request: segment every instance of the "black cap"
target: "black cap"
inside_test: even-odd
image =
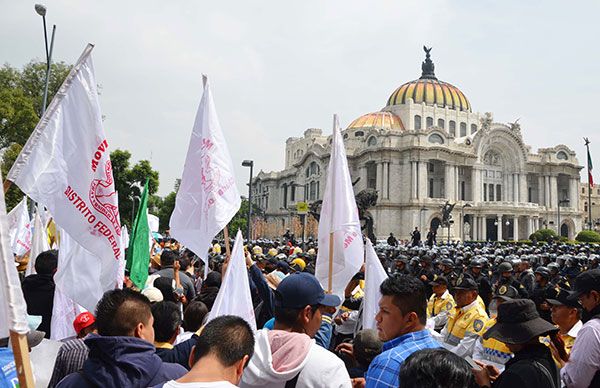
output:
[[[575,279],[573,290],[570,294],[569,298],[572,300],[578,299],[580,295],[594,290],[600,292],[600,269],[595,269],[580,273]]]
[[[502,285],[500,286],[499,286],[494,294],[493,298],[496,299],[501,299],[505,301],[517,298],[519,297],[519,294],[517,289],[511,286],[507,285]]]
[[[474,279],[470,276],[465,274],[460,274],[458,278],[457,277],[456,286],[453,288],[456,290],[478,290],[478,286]]]
[[[581,306],[577,300],[573,300],[569,298],[570,292],[564,289],[559,289],[557,294],[552,298],[547,298],[547,302],[552,305],[558,306],[562,305],[575,308],[581,308]]]
[[[448,281],[446,277],[442,276],[439,276],[435,275],[433,281],[430,282],[429,285],[434,286],[436,286],[442,284],[447,286],[448,285]]]
[[[304,272],[292,274],[283,279],[276,289],[274,305],[285,308],[300,309],[310,305],[321,305],[335,307],[339,306],[341,302],[340,298],[336,295],[330,294],[326,294],[314,275]]]

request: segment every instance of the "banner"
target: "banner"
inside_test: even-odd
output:
[[[27,199],[25,196],[22,201],[14,207],[8,215],[8,222],[10,245],[13,253],[18,256],[22,256],[31,250],[31,226],[30,219],[27,207]]]
[[[240,208],[241,200],[235,181],[231,159],[218,119],[207,77],[204,75],[204,92],[197,113],[188,149],[181,182],[177,193],[175,207],[169,222],[171,236],[202,258],[205,263],[206,273],[208,268],[208,250],[214,237],[224,228]]]
[[[325,190],[322,203],[318,231],[318,244],[319,248],[316,264],[315,275],[325,289],[337,295],[344,301],[344,290],[347,284],[360,268],[364,259],[364,248],[358,212],[353,189],[344,145],[338,122],[337,115],[334,115],[333,139],[332,143]],[[330,246],[330,239],[333,235],[333,247]],[[331,247],[333,256],[330,257]],[[330,274],[330,263],[332,270]]]
[[[26,270],[26,276],[36,272],[35,269],[35,262],[39,254],[50,249],[46,225],[42,219],[42,215],[40,211],[40,206],[37,206],[36,215],[35,213],[34,220],[33,235],[29,260]]]
[[[82,283],[100,284],[104,291],[114,288],[119,262],[122,256],[121,235],[118,206],[109,154],[109,145],[104,133],[91,54],[93,46],[88,45],[58,91],[15,162],[7,178],[14,183],[31,198],[48,209],[56,222],[81,248],[89,252],[96,260],[94,267],[97,271],[86,273],[93,278],[85,278],[79,273],[75,273],[76,277],[68,279],[70,283],[78,285]],[[89,309],[95,306],[87,296],[81,302],[69,294],[78,303]],[[79,268],[84,268],[82,258],[75,257],[80,262]]]
[[[363,301],[363,329],[376,329],[376,324],[375,317],[379,310],[379,302],[382,296],[380,290],[380,286],[384,280],[388,278],[388,276],[376,253],[370,240],[366,239],[365,254],[366,252],[365,273],[365,293]]]
[[[148,198],[148,180],[146,180],[134,224],[132,228],[132,233],[127,252],[126,269],[130,271],[130,279],[140,290],[144,288],[148,275],[148,271],[150,259],[150,241],[149,243],[150,230],[148,220],[147,204]]]

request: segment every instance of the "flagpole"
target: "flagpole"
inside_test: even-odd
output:
[[[590,170],[590,155],[589,146],[590,142],[588,138],[584,138],[585,144],[587,151],[587,159],[588,181],[588,214],[589,230],[592,230],[592,210],[591,193],[592,187],[591,189],[590,175],[591,171]]]
[[[223,230],[224,236],[225,245],[226,253],[226,257],[227,261],[229,259],[231,254],[230,251],[230,245],[228,229],[228,223]]]
[[[34,388],[34,382],[29,353],[29,349],[26,335],[11,331],[10,332],[10,338],[13,351],[17,374],[19,382],[19,386],[25,388]]]
[[[7,181],[6,179],[3,183],[3,191],[5,195],[11,186],[12,184],[12,182],[8,180]]]

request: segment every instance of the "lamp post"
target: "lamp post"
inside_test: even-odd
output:
[[[558,200],[557,213],[557,219],[558,223],[557,226],[557,230],[559,238],[562,237],[561,234],[561,228],[560,209],[561,205],[566,204],[564,205],[568,205],[570,202],[570,200],[568,199],[564,199],[559,201]]]
[[[460,222],[461,228],[461,239],[464,244],[464,209],[467,207],[471,207],[473,206],[469,203],[467,203],[463,205],[461,209],[461,224]]]
[[[46,55],[46,69],[44,90],[43,97],[42,105],[40,115],[41,116],[43,115],[46,109],[48,91],[52,57],[55,33],[56,29],[56,25],[53,25],[51,38],[50,47],[48,47],[48,42],[46,22],[45,18],[47,10],[46,6],[39,4],[35,4],[35,9],[36,13],[42,17],[43,21],[44,34]]]
[[[248,204],[248,208],[247,229],[247,240],[250,241],[251,239],[251,227],[252,205],[252,187],[253,165],[253,160],[245,160],[241,163],[243,167],[249,167],[250,171],[249,172],[249,180],[248,187],[249,185]]]

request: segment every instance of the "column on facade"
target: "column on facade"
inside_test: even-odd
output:
[[[558,206],[558,190],[557,183],[558,183],[556,175],[552,175],[551,177],[550,175],[550,208],[554,208]]]
[[[445,198],[451,202],[455,202],[457,196],[455,192],[455,181],[454,183],[455,178],[454,169],[456,167],[451,165],[447,163],[445,165],[445,177],[444,181],[445,185]]]
[[[383,179],[383,187],[382,198],[387,199],[389,199],[389,162],[383,162],[383,173],[382,171]]]
[[[461,186],[459,180],[459,167],[457,166],[453,166],[453,172],[454,180],[453,178],[455,196],[456,200],[461,200],[461,193],[460,188]]]
[[[570,208],[579,209],[579,179],[575,178],[570,178],[569,199],[570,202],[569,205]]]
[[[514,174],[511,174],[512,181],[513,195],[513,201],[514,203],[518,203],[519,201],[519,187],[518,174],[516,173],[512,173]]]
[[[418,177],[417,166],[418,166],[416,161],[412,161],[410,162],[411,174],[411,199],[417,199],[418,197]]]
[[[503,241],[503,237],[502,233],[503,227],[503,216],[502,214],[498,214],[497,217],[497,240],[499,241]]]
[[[384,163],[380,162],[376,164],[376,188],[379,194],[379,198],[383,198],[383,164]]]
[[[506,182],[506,187],[505,192],[506,190],[506,196],[504,199],[505,201],[512,202],[514,201],[514,195],[513,178],[512,173],[508,174],[505,174]]]
[[[533,218],[529,216],[526,216],[525,219],[525,226],[527,237],[526,235],[527,240],[531,234],[532,232],[533,234]]]
[[[545,206],[545,198],[544,193],[545,195],[544,182],[544,178],[542,175],[538,175],[538,202],[541,206]]]
[[[424,199],[428,197],[428,180],[427,161],[418,161],[418,199]]]
[[[527,174],[526,172],[519,174],[519,189],[520,191],[519,196],[519,200],[521,203],[525,203],[529,202],[528,195]]]
[[[487,217],[483,216],[479,218],[479,234],[480,240],[484,240],[483,241],[487,240],[487,236],[486,229],[487,225],[486,218]]]
[[[365,166],[360,166],[359,169],[360,182],[362,182],[361,184],[366,190],[367,186],[367,170]]]
[[[516,242],[517,241],[520,239],[519,234],[519,216],[517,215],[514,216],[513,225],[513,238]]]
[[[550,187],[550,177],[547,175],[545,175],[544,178],[544,190],[545,206],[547,207],[551,207]]]
[[[472,200],[475,202],[481,202],[480,196],[481,198],[482,183],[480,179],[479,169],[474,166],[472,169],[471,180],[471,192]]]
[[[477,224],[478,218],[477,216],[473,214],[471,218],[471,239],[473,240],[477,240],[478,238]]]

